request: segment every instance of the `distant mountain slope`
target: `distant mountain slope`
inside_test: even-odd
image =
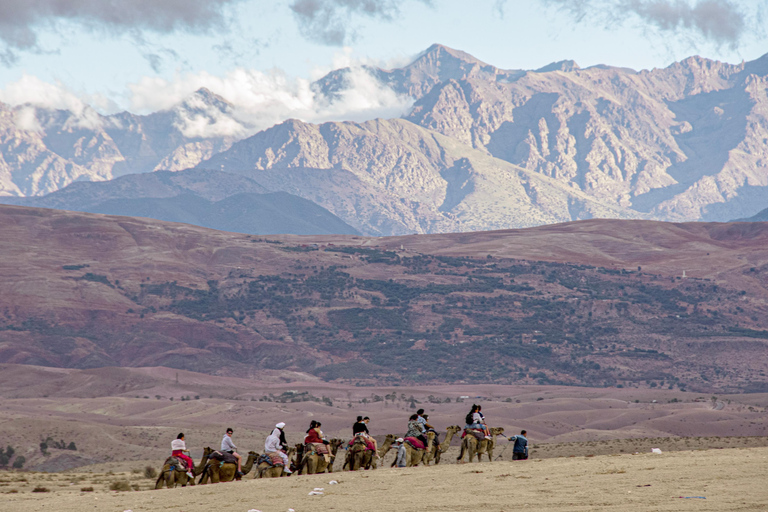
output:
[[[767,208],[750,217],[739,219],[735,219],[731,222],[768,222],[768,208]]]
[[[511,164],[402,119],[369,121],[364,123],[328,123],[317,125],[291,120],[235,144],[229,149],[200,164],[200,169],[219,169],[244,175],[264,185],[290,192],[315,201],[365,233],[377,235],[487,230],[521,227],[597,217],[642,218],[643,214],[602,202],[576,189],[564,185],[554,179]],[[331,174],[347,185],[339,187],[322,177]],[[308,169],[325,170],[322,174]]]
[[[237,194],[213,203],[193,195],[181,195],[169,198],[125,199],[112,199],[82,210],[87,212],[149,218],[173,222],[181,222],[224,231],[261,235],[274,234],[316,235],[325,234],[358,234],[358,232],[325,209],[310,201],[284,192],[277,192],[265,194]]]
[[[202,159],[228,147],[235,139],[231,137],[202,137],[187,125],[191,118],[204,125],[212,125],[232,116],[232,106],[222,98],[205,89],[200,89],[174,108],[145,115],[137,115],[126,112],[104,117],[87,106],[82,112],[55,110],[29,105],[13,107],[0,103],[0,196],[31,196],[48,194],[78,180],[95,181],[107,180],[127,174],[149,172],[160,169],[179,170],[193,166]]]
[[[220,230],[254,234],[358,234],[358,232],[325,209],[310,201],[285,192],[268,193],[266,188],[243,176],[216,171],[189,170],[178,172],[160,172],[130,175],[106,182],[78,182],[46,196],[23,198],[0,197],[0,203],[107,214],[144,217],[173,222],[181,222]]]

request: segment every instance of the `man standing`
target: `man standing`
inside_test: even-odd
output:
[[[522,430],[520,434],[521,435],[513,436],[507,439],[510,441],[514,441],[513,454],[512,460],[528,460],[528,441],[526,436],[527,432],[526,430]]]
[[[284,464],[284,472],[288,474],[292,473],[290,466],[290,461],[287,455],[283,450],[287,449],[287,444],[283,430],[285,426],[284,422],[277,423],[271,434],[267,438],[265,442],[265,454],[277,453],[283,460]]]
[[[233,428],[227,428],[226,432],[223,438],[221,443],[221,447],[220,451],[232,454],[236,458],[237,464],[237,472],[239,476],[243,476],[241,468],[241,457],[236,451],[237,448],[233,442],[231,438],[233,432]]]

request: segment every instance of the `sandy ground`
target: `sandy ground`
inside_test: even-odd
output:
[[[523,462],[502,462],[395,469],[388,468],[365,472],[339,473],[254,481],[250,475],[243,482],[154,491],[109,492],[103,489],[110,480],[130,479],[145,488],[150,482],[140,474],[24,473],[0,473],[1,496],[0,510],[21,512],[47,510],[64,512],[103,511],[171,511],[185,512],[219,510],[246,512],[254,509],[266,512],[333,510],[340,511],[380,510],[455,511],[474,510],[495,511],[526,510],[549,511],[606,511],[610,510],[707,511],[768,510],[768,489],[765,485],[765,470],[768,464],[768,447],[668,453],[539,459]],[[50,492],[31,492],[30,487],[46,484]],[[324,488],[323,495],[309,496],[316,487]],[[94,486],[94,492],[81,492],[85,486]],[[334,478],[339,485],[328,484]]]

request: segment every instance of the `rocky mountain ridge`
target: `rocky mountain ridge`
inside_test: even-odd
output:
[[[388,70],[369,67],[365,70],[385,87],[414,99],[413,109],[401,119],[311,124],[292,119],[236,142],[233,137],[210,137],[218,123],[238,123],[231,103],[204,89],[174,109],[142,117],[126,113],[113,116],[0,106],[0,192],[9,195],[43,195],[79,179],[106,180],[127,173],[196,167],[245,175],[270,191],[284,191],[314,201],[363,233],[378,235],[500,229],[598,217],[722,221],[748,217],[767,207],[768,185],[768,56],[734,65],[693,56],[663,69],[637,71],[603,65],[583,69],[570,60],[554,63],[533,71],[500,69],[459,51],[435,44],[405,67]],[[314,90],[331,101],[349,85],[349,68],[333,71],[313,84]],[[214,127],[202,133],[194,127]]]

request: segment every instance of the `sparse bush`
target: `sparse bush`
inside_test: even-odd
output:
[[[138,491],[140,490],[140,485],[136,484],[132,484],[131,486],[133,490]]]
[[[91,486],[87,487],[83,487],[79,490],[82,492],[93,492],[94,490],[95,489]]]
[[[109,489],[113,491],[131,491],[132,489],[131,484],[126,480],[117,480],[119,481],[114,481],[110,484]]]
[[[20,492],[16,489],[11,489],[5,492],[8,494],[14,494]]]
[[[157,472],[155,468],[151,466],[146,466],[144,470],[144,474],[145,478],[148,478],[153,479],[157,477]]]
[[[35,493],[46,492],[50,492],[50,490],[48,488],[40,486],[37,486],[31,491]]]

